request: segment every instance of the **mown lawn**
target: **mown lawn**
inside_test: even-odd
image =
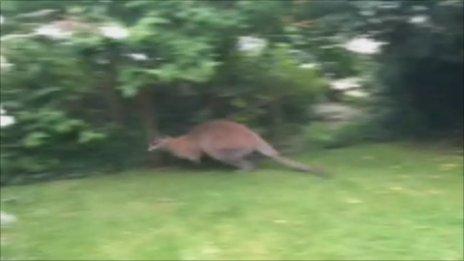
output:
[[[455,151],[426,149],[402,144],[375,144],[309,153],[296,158],[324,167],[336,175],[326,180],[289,171],[276,165],[268,165],[261,170],[250,173],[239,173],[223,169],[190,170],[186,168],[154,171],[143,170],[79,179],[1,188],[2,199],[12,199],[2,202],[2,210],[17,216],[18,220],[13,226],[2,228],[1,259],[165,259],[233,259],[306,259],[367,259],[454,260],[463,259],[463,169],[462,154]]]

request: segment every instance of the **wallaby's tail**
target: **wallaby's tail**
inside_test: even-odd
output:
[[[324,171],[310,167],[306,165],[279,155],[273,155],[275,156],[270,156],[271,158],[280,163],[293,169],[304,172],[308,172],[315,175],[323,177],[326,177],[326,173]]]
[[[324,172],[323,171],[312,168],[306,165],[279,155],[279,154],[274,148],[261,138],[258,135],[260,145],[257,149],[260,153],[273,159],[279,163],[298,171],[307,172],[320,176],[326,176]]]
[[[271,157],[273,159],[279,163],[296,170],[304,172],[311,172],[311,169],[307,166],[303,164],[290,159],[284,157],[279,155],[275,155]]]

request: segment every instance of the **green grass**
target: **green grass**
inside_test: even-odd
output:
[[[328,180],[303,175],[272,165],[251,173],[239,173],[224,169],[199,169],[142,170],[75,180],[70,180],[1,188],[2,199],[15,198],[18,200],[2,202],[2,210],[17,215],[18,221],[15,225],[2,229],[2,259],[214,259],[286,259],[324,259],[339,260],[367,259],[454,260],[463,258],[463,191],[462,154],[445,150],[420,149],[402,144],[373,144],[333,150],[313,152],[296,158],[322,166],[336,175]]]

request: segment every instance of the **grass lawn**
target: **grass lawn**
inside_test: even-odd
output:
[[[260,170],[249,173],[239,173],[225,169],[197,169],[141,170],[74,180],[68,180],[1,188],[2,199],[16,198],[2,203],[2,210],[17,216],[19,220],[13,225],[2,229],[1,259],[148,259],[255,259],[323,259],[340,260],[367,259],[454,260],[463,259],[463,170],[462,154],[450,151],[419,148],[402,144],[373,144],[309,153],[296,158],[325,168],[336,175],[327,180],[294,172],[269,164]]]

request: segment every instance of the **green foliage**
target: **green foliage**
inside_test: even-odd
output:
[[[77,58],[74,49],[70,46],[45,41],[38,39],[25,39],[11,40],[2,45],[5,54],[14,65],[13,69],[2,74],[2,86],[1,91],[2,107],[15,117],[16,123],[1,131],[2,141],[2,147],[5,146],[8,154],[3,160],[8,161],[4,176],[8,172],[33,173],[52,170],[60,166],[57,162],[64,152],[79,148],[78,137],[84,133],[91,131],[94,127],[83,119],[79,111],[78,101],[84,98],[87,94],[92,92],[90,78],[85,76],[88,72]]]
[[[327,89],[327,76],[335,78],[357,75],[371,76],[370,85],[387,98],[379,109],[385,123],[390,129],[408,122],[407,129],[434,129],[438,127],[457,128],[463,124],[455,119],[462,115],[462,74],[455,73],[462,68],[462,26],[458,23],[462,17],[461,2],[424,1],[422,9],[407,1],[388,2],[306,1],[137,1],[1,1],[1,7],[5,22],[2,26],[2,53],[13,66],[2,71],[1,106],[18,121],[1,132],[6,164],[9,173],[65,172],[79,166],[93,168],[100,164],[106,168],[140,164],[149,158],[144,152],[147,136],[157,132],[180,134],[194,124],[214,118],[229,118],[249,125],[279,144],[285,144],[285,138],[301,130],[310,120],[308,111],[311,104],[319,100]],[[341,45],[359,32],[368,33],[373,37],[389,42],[379,60],[382,64],[378,67],[368,58],[361,58],[344,50]],[[42,25],[56,25],[58,21],[65,22],[65,30],[71,30],[72,35],[55,39],[33,33]],[[255,37],[266,43],[264,48],[251,54],[239,50],[237,42],[241,36]],[[119,25],[128,36],[113,37],[102,34],[100,26]],[[419,25],[409,23],[410,16],[423,14],[429,16],[429,22]],[[302,68],[301,63],[318,64],[313,68]],[[372,79],[377,67],[381,75]],[[44,10],[53,9],[49,14],[41,14]]]
[[[283,44],[266,48],[260,55],[249,56],[238,53],[226,61],[219,71],[214,81],[214,87],[208,91],[211,99],[211,95],[217,95],[222,100],[221,104],[213,103],[209,111],[210,117],[227,117],[254,127],[267,136],[271,137],[275,140],[295,133],[286,133],[291,125],[300,124],[308,121],[308,106],[315,101],[327,89],[327,83],[318,69],[301,68],[292,56],[290,46]],[[297,132],[299,128],[290,128]]]
[[[391,130],[392,134],[412,136],[427,136],[434,132],[442,132],[448,135],[456,132],[462,134],[464,109],[462,98],[464,89],[462,76],[463,64],[463,1],[405,1],[314,1],[302,1],[292,17],[297,21],[309,22],[308,27],[302,27],[295,23],[288,27],[291,43],[300,48],[308,50],[311,55],[305,59],[321,59],[323,70],[336,77],[343,77],[355,74],[372,78],[373,91],[383,99],[373,111],[383,113],[382,126]],[[338,47],[352,37],[361,34],[385,43],[380,54],[373,57],[378,66],[370,66],[371,63],[348,54]],[[318,45],[322,48],[313,48]]]
[[[304,145],[305,148],[333,148],[349,146],[361,143],[385,141],[391,139],[391,132],[371,118],[363,118],[347,123],[342,123],[339,126],[325,122],[316,122],[305,128],[303,135],[299,138],[300,144]]]
[[[142,162],[148,155],[140,153],[145,150],[146,122],[141,122],[142,114],[157,120],[161,132],[178,133],[197,123],[217,117],[228,117],[251,125],[259,130],[272,130],[268,135],[276,137],[291,129],[296,131],[298,126],[307,121],[307,108],[327,86],[320,70],[299,68],[300,61],[295,59],[293,46],[284,44],[285,38],[275,36],[284,33],[285,21],[278,17],[288,14],[285,2],[265,2],[261,4],[245,1],[236,2],[208,1],[201,2],[181,1],[74,1],[70,4],[56,1],[2,1],[2,14],[7,18],[2,28],[2,54],[15,66],[2,72],[1,106],[18,121],[2,131],[2,144],[7,156],[1,159],[9,162],[5,166],[6,172],[23,174],[53,172],[64,173],[83,168],[128,166]],[[237,51],[237,38],[244,35],[257,35],[270,44],[261,54],[252,58]],[[41,25],[56,25],[56,21],[72,22],[64,30],[71,30],[72,35],[55,39],[31,33]],[[101,34],[99,27],[105,25],[119,25],[128,32],[128,37],[112,38]],[[42,9],[53,9],[52,14],[41,15]],[[146,98],[149,104],[141,104],[141,98]],[[139,59],[134,58],[133,54],[144,55]]]
[[[463,1],[422,1],[418,3],[411,1],[396,1],[395,8],[388,10],[381,10],[378,5],[374,4],[370,7],[375,14],[376,23],[367,23],[365,27],[376,32],[375,37],[388,43],[379,58],[380,66],[377,76],[380,94],[385,96],[387,100],[382,103],[385,114],[383,124],[395,132],[410,136],[428,135],[432,132],[444,132],[448,134],[454,131],[462,132],[463,124],[463,63]]]

